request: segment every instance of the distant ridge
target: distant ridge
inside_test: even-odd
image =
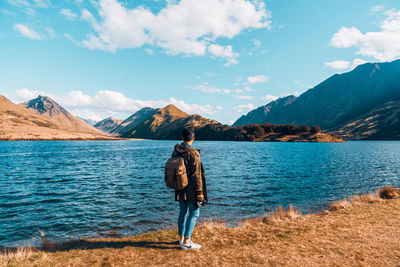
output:
[[[334,75],[304,93],[292,102],[276,110],[273,115],[267,114],[263,121],[257,120],[259,117],[251,115],[260,113],[259,109],[251,111],[245,116],[239,119],[234,125],[241,124],[245,119],[245,123],[261,123],[265,122],[274,124],[319,125],[323,130],[334,131],[345,138],[356,139],[374,139],[381,138],[395,140],[400,139],[397,133],[399,117],[396,107],[400,102],[400,60],[385,63],[368,63],[360,65],[350,72]],[[367,122],[374,112],[380,116],[374,116],[370,126]]]
[[[77,118],[82,120],[92,126],[93,126],[97,123],[99,122],[91,119],[89,119],[83,118],[79,116],[76,116]]]
[[[101,132],[82,120],[74,116],[70,113],[48,96],[42,96],[40,95],[36,98],[21,104],[29,109],[37,112],[42,115],[52,119],[52,120],[56,122],[63,128],[73,131],[87,133],[100,134]]]
[[[279,114],[282,108],[294,102],[298,98],[292,94],[288,96],[284,97],[271,102],[264,106],[259,107],[256,109],[251,111],[246,115],[241,116],[237,121],[233,123],[232,127],[243,125],[254,124],[252,123],[261,124],[270,121],[274,121]]]
[[[120,120],[110,117],[100,121],[94,125],[95,128],[101,131],[106,133],[110,133],[121,124],[122,120]]]

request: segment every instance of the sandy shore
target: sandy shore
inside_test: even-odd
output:
[[[382,199],[374,195],[355,196],[349,201],[342,201],[333,204],[328,212],[303,216],[293,210],[277,210],[264,218],[245,221],[238,227],[227,227],[222,223],[206,222],[196,228],[192,239],[204,246],[199,251],[183,251],[178,247],[176,230],[165,230],[131,237],[75,240],[60,244],[45,241],[41,249],[25,248],[0,254],[0,266],[153,266],[157,265],[166,266],[308,266],[398,266],[400,262],[400,199]]]

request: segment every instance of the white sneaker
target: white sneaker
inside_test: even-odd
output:
[[[190,240],[188,244],[186,244],[182,243],[181,246],[182,249],[200,249],[201,247],[201,245],[194,243]]]
[[[179,241],[179,245],[182,245],[183,243],[183,239],[180,239]]]

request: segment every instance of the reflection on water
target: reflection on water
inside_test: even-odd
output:
[[[43,142],[0,142],[0,246],[11,246],[33,242],[41,229],[49,238],[62,238],[96,236],[114,229],[121,235],[129,235],[163,228],[174,227],[178,210],[173,198],[173,192],[165,187],[163,180],[163,165],[172,152],[175,141],[107,141]],[[400,186],[400,142],[298,143],[207,142],[195,142],[194,146],[201,149],[201,155],[206,171],[210,204],[201,209],[201,219],[222,219],[234,222],[242,218],[259,216],[277,205],[287,206],[291,203],[305,212],[323,207],[330,201],[348,196],[357,192],[368,192],[384,185]]]

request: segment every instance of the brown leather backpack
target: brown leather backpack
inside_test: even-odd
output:
[[[165,176],[165,182],[167,187],[173,189],[177,190],[181,190],[185,188],[188,184],[188,178],[184,159],[181,157],[172,157],[167,160],[164,170]]]

